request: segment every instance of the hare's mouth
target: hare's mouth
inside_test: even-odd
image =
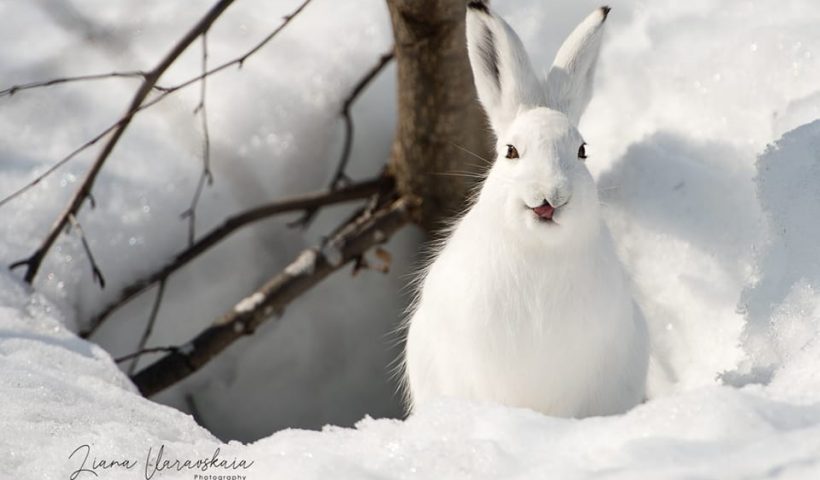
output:
[[[536,216],[540,221],[547,222],[554,222],[553,217],[556,210],[548,201],[544,200],[542,204],[536,207],[528,207]]]

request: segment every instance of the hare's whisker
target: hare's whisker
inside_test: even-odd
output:
[[[453,142],[448,142],[452,145],[462,151],[484,162],[489,166],[492,166],[493,162],[474,152],[464,147]]]
[[[471,178],[475,179],[484,180],[487,176],[476,173],[470,172],[466,172],[452,171],[450,172],[433,172],[430,174],[438,176],[447,176],[467,178]]]

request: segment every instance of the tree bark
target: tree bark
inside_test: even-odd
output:
[[[466,50],[465,28],[466,0],[387,0],[394,32],[398,75],[398,123],[390,163],[391,173],[395,176],[400,193],[418,200],[420,207],[413,213],[414,221],[430,232],[441,228],[442,222],[463,210],[467,194],[475,182],[474,174],[482,172],[487,167],[478,156],[487,159],[493,158],[489,153],[489,133],[484,114],[478,103]]]

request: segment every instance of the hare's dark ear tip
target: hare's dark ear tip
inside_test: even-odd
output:
[[[601,21],[605,21],[607,18],[611,10],[611,7],[607,6],[601,6],[600,9],[602,13],[603,17],[603,20]]]
[[[469,10],[473,10],[483,12],[481,13],[489,14],[489,8],[486,0],[477,0],[468,2],[467,7]]]

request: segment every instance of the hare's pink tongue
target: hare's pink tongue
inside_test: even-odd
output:
[[[555,209],[550,204],[546,203],[538,207],[532,209],[540,218],[548,220],[552,219]]]

